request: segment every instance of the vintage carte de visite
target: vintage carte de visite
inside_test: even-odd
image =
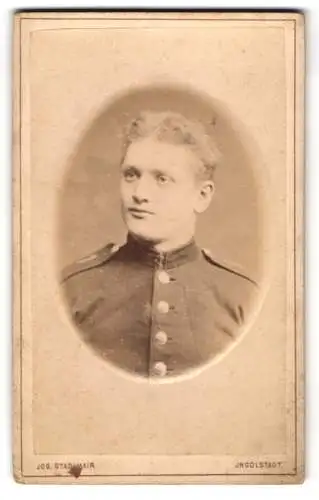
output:
[[[172,13],[74,12],[18,13],[14,20],[14,166],[14,399],[14,436],[13,465],[15,480],[26,483],[301,483],[304,477],[303,403],[303,147],[304,17],[295,13]]]

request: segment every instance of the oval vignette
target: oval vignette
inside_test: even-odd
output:
[[[259,290],[251,307],[252,316],[260,298],[265,272],[265,265],[263,251],[266,232],[265,223],[265,201],[262,194],[261,161],[249,136],[240,122],[223,103],[184,87],[153,86],[133,89],[116,97],[104,107],[95,119],[88,125],[67,165],[59,196],[57,228],[58,228],[57,273],[60,279],[62,269],[111,242],[123,244],[126,238],[126,229],[121,217],[118,185],[119,179],[118,175],[122,152],[123,129],[142,110],[178,112],[190,119],[195,119],[204,123],[208,133],[213,135],[222,154],[222,158],[215,175],[215,193],[210,207],[197,221],[196,240],[201,247],[209,249],[216,260],[247,275],[259,285]],[[242,338],[245,327],[237,338]],[[190,369],[189,374],[195,373],[196,369]],[[122,373],[133,374],[122,369]],[[204,363],[199,369],[211,363]]]

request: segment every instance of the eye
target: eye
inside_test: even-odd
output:
[[[127,168],[122,171],[122,175],[126,182],[131,182],[135,181],[138,177],[138,171],[134,168]]]
[[[162,185],[167,184],[170,180],[171,179],[167,176],[163,174],[158,174],[156,178],[158,184]]]

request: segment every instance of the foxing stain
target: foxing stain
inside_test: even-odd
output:
[[[77,478],[81,475],[82,469],[83,468],[79,465],[73,465],[69,470],[69,474]]]

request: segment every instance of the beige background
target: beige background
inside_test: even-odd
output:
[[[23,316],[23,474],[36,474],[37,453],[45,459],[58,455],[83,457],[94,456],[98,473],[189,473],[234,473],[237,460],[283,459],[282,473],[294,473],[295,465],[293,252],[293,128],[294,22],[208,21],[157,21],[152,28],[148,21],[97,21],[30,21],[22,31],[22,167]],[[68,319],[60,293],[57,272],[60,266],[109,238],[120,235],[116,224],[110,225],[114,199],[106,189],[113,183],[114,158],[104,164],[110,146],[102,138],[113,101],[130,88],[155,85],[188,87],[211,101],[220,140],[232,145],[228,152],[229,173],[220,173],[220,192],[210,215],[213,226],[207,238],[221,256],[239,263],[261,278],[261,292],[254,316],[240,343],[223,359],[190,378],[164,384],[140,382],[112,369],[83,345]],[[93,188],[91,202],[99,224],[89,225],[87,185]],[[89,184],[101,175],[104,181],[99,187]],[[88,165],[95,171],[92,177],[85,173]],[[101,223],[105,220],[105,237],[101,233]],[[223,202],[234,198],[233,205]]]

